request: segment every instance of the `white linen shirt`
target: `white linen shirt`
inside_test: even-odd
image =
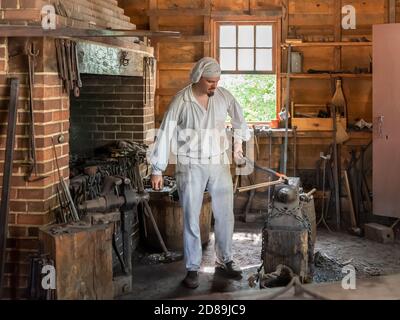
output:
[[[225,124],[228,114],[231,118],[231,124],[234,131],[234,135],[235,143],[250,140],[250,132],[243,115],[243,110],[237,101],[229,91],[221,87],[217,87],[213,96],[209,97],[207,110],[201,106],[193,94],[191,84],[177,93],[171,102],[162,122],[154,144],[150,150],[150,163],[152,167],[153,174],[158,175],[167,168],[171,150],[174,155],[196,159],[209,159],[212,157],[218,156],[226,152],[230,146],[226,132]]]

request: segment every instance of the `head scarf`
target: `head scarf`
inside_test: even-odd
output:
[[[210,78],[219,77],[221,74],[221,69],[219,63],[214,59],[210,57],[205,57],[201,59],[200,59],[193,68],[191,72],[190,78],[192,83],[197,83],[200,79],[202,77],[206,77]]]

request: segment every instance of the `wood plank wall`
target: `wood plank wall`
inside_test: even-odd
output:
[[[217,15],[231,15],[249,18],[262,15],[275,15],[278,8],[282,13],[282,41],[293,36],[301,37],[306,41],[346,41],[363,38],[372,39],[372,25],[398,21],[400,13],[400,0],[266,0],[262,1],[248,0],[119,0],[119,4],[131,18],[132,23],[136,24],[138,29],[165,30],[181,31],[184,36],[180,40],[162,39],[153,43],[158,61],[158,73],[156,107],[156,122],[160,123],[167,106],[174,94],[188,83],[189,72],[194,63],[202,57],[212,54],[210,50],[210,32],[212,27],[211,18]],[[372,47],[351,47],[317,47],[295,48],[296,51],[302,51],[304,55],[304,71],[311,69],[337,70],[342,69],[352,71],[355,67],[368,68]],[[343,78],[343,88],[348,103],[349,121],[353,122],[361,118],[372,122],[372,78],[368,76]],[[293,79],[291,83],[290,97],[297,103],[325,104],[331,99],[334,88],[334,82],[327,79]],[[321,151],[327,151],[331,140],[329,136],[308,135],[307,131],[298,141],[297,156],[299,169],[313,170]],[[353,30],[341,30],[341,8],[345,5],[353,5],[356,10],[357,28]],[[342,150],[343,162],[347,158],[349,150],[367,144],[371,138],[370,134],[352,134],[351,139]],[[267,139],[260,139],[260,154],[267,154],[266,148],[268,143]],[[273,152],[278,157],[280,138],[275,138]],[[286,71],[286,53],[282,51],[282,72]],[[281,84],[281,95],[283,100],[286,83],[284,78]],[[259,161],[267,160],[263,155]]]

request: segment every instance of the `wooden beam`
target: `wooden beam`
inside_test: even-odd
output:
[[[210,36],[208,35],[199,35],[195,36],[182,36],[178,38],[174,38],[174,42],[210,42]],[[159,38],[158,41],[161,42],[169,42],[172,40],[165,38]]]
[[[282,8],[280,7],[273,7],[275,8],[267,9],[252,9],[251,7],[250,11],[238,10],[228,10],[212,11],[211,13],[211,17],[215,17],[234,16],[253,16],[274,17],[281,17],[282,15]]]
[[[357,42],[347,41],[345,42],[311,42],[295,43],[291,43],[292,48],[293,47],[324,47],[343,46],[372,46],[372,42],[366,42],[368,41],[362,42]],[[285,43],[281,45],[283,46],[287,46],[290,44]]]
[[[159,70],[177,70],[182,71],[191,70],[193,67],[195,63],[170,63],[162,62],[158,63]]]
[[[372,78],[372,74],[368,73],[362,73],[358,74],[354,73],[332,73],[310,74],[304,73],[306,74],[299,74],[301,73],[295,74],[293,73],[289,75],[290,78],[295,79],[326,79],[339,78],[337,77],[344,78],[362,78],[366,79],[368,78]],[[286,79],[287,75],[287,74],[282,72],[281,77]]]
[[[84,29],[68,27],[62,27],[52,30],[46,30],[39,26],[31,26],[9,25],[0,25],[0,33],[2,37],[55,37],[59,38],[68,37],[107,37],[166,37],[180,38],[180,32],[166,31],[131,30],[119,29]]]
[[[341,27],[342,14],[341,10],[342,6],[342,1],[340,0],[334,0],[334,38],[335,42],[341,42],[342,38],[342,25]],[[341,69],[341,49],[340,47],[336,47],[334,53],[334,67],[337,71]]]
[[[159,31],[159,18],[156,16],[150,16],[149,21],[149,26],[151,31],[155,32]],[[155,96],[154,101],[155,118],[160,115],[159,114],[159,96],[156,92]],[[159,51],[160,46],[158,41],[154,41],[156,42],[153,42],[154,52],[155,59],[158,61],[160,56]],[[158,8],[158,0],[149,0],[148,5],[148,10],[157,10]],[[157,66],[156,71],[156,79],[155,88],[157,92],[158,87],[159,89],[160,83],[159,84],[160,75],[159,69]]]
[[[285,42],[288,36],[289,22],[289,0],[282,0],[282,38],[282,42]]]
[[[389,23],[396,23],[396,0],[389,0],[389,4],[388,8],[389,12]]]
[[[179,17],[184,16],[200,16],[209,15],[209,11],[206,9],[151,9],[146,11],[147,15],[150,16],[175,16]]]
[[[204,41],[203,48],[203,56],[211,56],[211,44],[209,40],[210,40],[211,30],[211,0],[203,0],[203,10],[207,12],[204,16],[203,21],[203,33],[208,39],[208,41]]]

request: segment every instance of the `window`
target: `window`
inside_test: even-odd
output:
[[[221,66],[222,74],[220,84],[231,92],[243,107],[246,120],[249,122],[265,122],[276,118],[276,94],[275,37],[275,25],[270,23],[248,22],[219,22],[217,26],[216,46],[218,58]]]
[[[223,73],[251,72],[260,73],[273,73],[275,69],[273,61],[273,29],[272,25],[246,25],[231,24],[227,25],[220,25],[219,32],[219,59]]]

